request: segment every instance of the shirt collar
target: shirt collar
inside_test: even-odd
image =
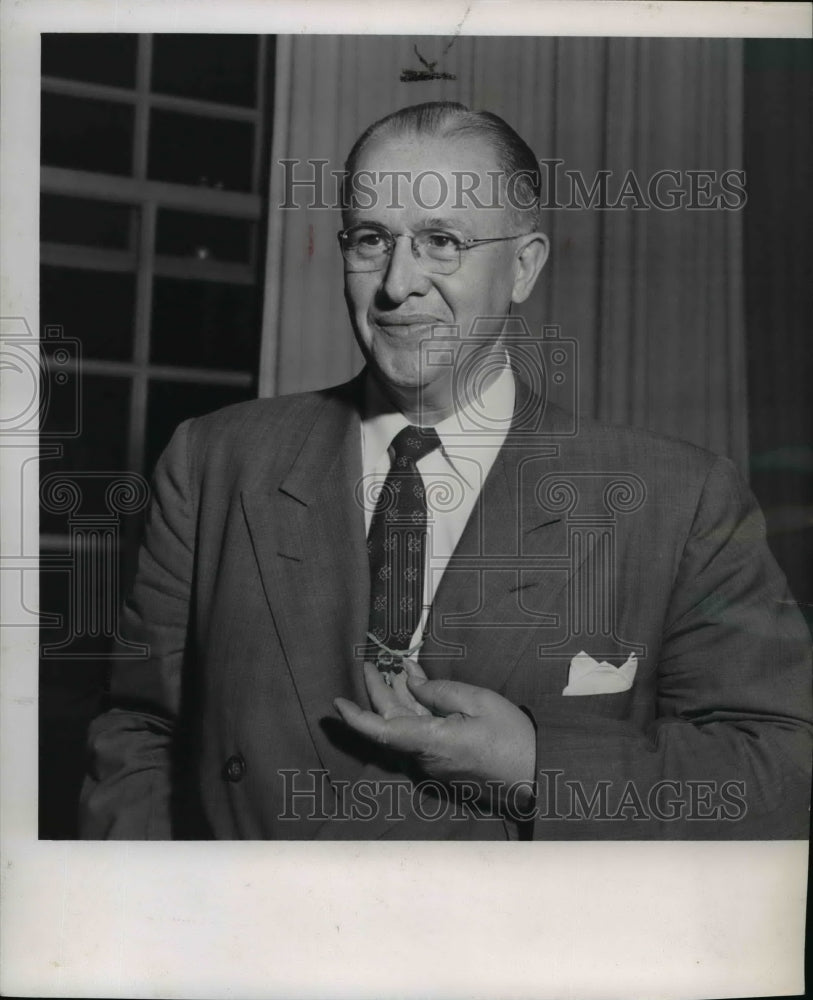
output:
[[[496,453],[502,444],[509,428],[515,404],[515,380],[506,354],[504,367],[478,398],[476,409],[470,401],[434,426],[441,441],[441,451],[458,474],[466,480],[463,463],[455,464],[455,457],[481,457],[484,446],[493,448]],[[364,407],[362,426],[363,461],[365,472],[369,473],[374,470],[396,434],[410,423],[400,411],[392,409],[392,405],[375,379],[368,370],[365,376]],[[485,420],[494,430],[488,432],[487,441],[482,429]]]

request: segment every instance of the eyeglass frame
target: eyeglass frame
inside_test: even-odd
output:
[[[421,263],[421,259],[416,252],[415,239],[425,233],[435,233],[447,236],[458,242],[458,264],[452,271],[427,272],[446,276],[456,273],[462,264],[461,252],[486,244],[507,241],[531,235],[531,233],[514,234],[509,236],[486,238],[461,238],[440,228],[428,228],[416,234],[403,233],[395,234],[385,226],[378,223],[358,223],[343,230],[338,231],[337,236],[344,261],[350,263],[345,254],[345,245],[344,241],[352,230],[364,228],[374,230],[387,235],[391,238],[391,244],[387,252],[387,257],[380,267],[376,267],[350,273],[373,273],[385,269],[387,261],[391,260],[397,239],[404,237],[410,239],[413,257]]]

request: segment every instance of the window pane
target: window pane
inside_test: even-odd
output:
[[[134,109],[132,105],[55,94],[44,92],[42,96],[42,140],[41,157],[43,164],[47,165],[115,174],[130,174],[132,158]]]
[[[137,34],[98,34],[50,33],[41,35],[41,71],[43,75],[102,84],[131,88],[135,86],[136,68]]]
[[[227,262],[251,263],[252,243],[256,224],[248,220],[165,209],[158,209],[156,247],[159,254],[217,260]]]
[[[43,194],[41,198],[40,237],[43,242],[75,244],[112,249],[126,250],[134,248],[134,242],[130,240],[133,228],[134,210],[129,205],[59,195]]]
[[[126,378],[81,374],[80,393],[80,434],[62,439],[63,453],[61,457],[43,459],[40,464],[40,479],[53,472],[95,472],[114,473],[126,469],[130,394],[130,380]],[[104,476],[97,479],[85,477],[76,481],[82,495],[82,505],[77,513],[97,516],[105,512],[104,493],[109,480]],[[46,432],[69,425],[71,415],[63,411],[64,406],[73,404],[71,396],[53,393],[43,419],[43,428]],[[66,534],[68,529],[68,514],[56,513],[41,507],[40,531],[52,534]]]
[[[254,106],[256,101],[258,36],[236,35],[174,35],[155,35],[153,41],[152,90],[159,93],[245,106]]]
[[[231,121],[153,109],[150,118],[150,141],[148,176],[152,179],[232,190],[249,191],[251,187],[251,171],[254,127],[250,123]]]
[[[259,336],[258,290],[252,286],[156,277],[154,281],[151,338],[151,361],[155,363],[246,371],[253,371],[256,365]]]
[[[126,273],[108,272],[50,266],[43,266],[40,271],[40,317],[42,326],[55,325],[63,327],[65,336],[81,341],[83,357],[107,360],[128,360],[132,358],[133,342],[133,323],[135,308],[135,275]]]
[[[156,461],[169,441],[176,427],[185,419],[210,412],[230,404],[253,398],[256,394],[252,388],[194,384],[154,380],[149,385],[146,452],[146,474],[150,474]]]

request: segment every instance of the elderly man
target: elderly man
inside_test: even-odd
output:
[[[540,839],[806,836],[811,722],[809,634],[767,549],[761,517],[730,461],[638,430],[575,422],[550,401],[544,352],[510,310],[529,296],[548,256],[548,238],[540,231],[538,163],[523,140],[497,116],[444,103],[406,108],[374,124],[358,139],[347,161],[342,252],[348,313],[367,366],[351,383],[327,390],[238,405],[180,425],[156,470],[154,498],[133,592],[126,606],[127,637],[149,644],[149,660],[114,666],[110,709],[91,726],[91,768],[83,791],[82,830],[89,837]]]

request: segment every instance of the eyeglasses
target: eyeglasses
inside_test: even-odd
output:
[[[443,230],[422,230],[414,235],[400,234],[411,240],[413,256],[427,273],[448,275],[457,271],[461,263],[461,253],[476,246],[515,239],[525,234],[479,239],[462,239]],[[369,272],[384,269],[388,264],[394,249],[397,237],[386,227],[373,224],[360,224],[339,232],[338,237],[342,254],[350,272]]]

